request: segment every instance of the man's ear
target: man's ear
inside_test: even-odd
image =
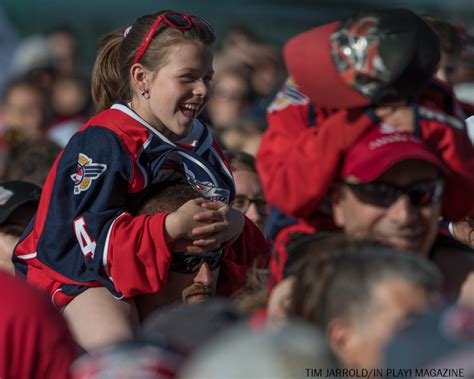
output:
[[[344,321],[337,318],[330,321],[327,327],[327,336],[328,342],[332,350],[335,354],[342,365],[346,367],[351,367],[353,352],[351,348],[352,336],[352,330],[351,326]]]
[[[131,65],[130,71],[130,75],[132,88],[135,88],[137,92],[141,93],[149,91],[149,85],[152,73],[150,71],[143,67],[143,65],[139,63]]]
[[[345,223],[345,217],[342,204],[344,195],[342,186],[337,183],[331,187],[330,192],[330,196],[332,208],[333,218],[336,225],[340,227],[343,227]]]

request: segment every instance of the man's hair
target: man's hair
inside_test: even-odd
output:
[[[421,16],[425,22],[429,25],[439,38],[440,42],[440,48],[442,53],[456,55],[454,56],[459,56],[463,48],[463,43],[461,35],[458,29],[454,25],[449,22],[435,16],[429,15]]]
[[[434,293],[440,290],[441,282],[441,276],[435,265],[415,253],[398,251],[375,242],[367,241],[354,241],[342,236],[338,236],[310,241],[301,248],[305,251],[303,261],[299,266],[293,291],[291,311],[294,315],[301,317],[324,329],[333,318],[341,318],[347,321],[353,320],[364,314],[370,307],[373,291],[377,284],[387,279],[400,279],[416,287],[420,287],[429,293]]]
[[[163,183],[153,185],[146,196],[137,212],[137,215],[141,215],[145,214],[149,215],[153,215],[159,212],[173,212],[186,202],[202,196],[188,184],[177,182],[165,182]]]
[[[3,180],[19,180],[32,182],[42,187],[49,172],[61,150],[59,146],[53,142],[46,139],[27,140],[23,140],[21,136],[17,137],[13,137],[14,133],[8,133],[7,142],[7,153],[5,169]]]
[[[245,152],[241,151],[229,150],[225,150],[224,155],[230,166],[232,171],[243,170],[252,172],[256,173],[255,162],[255,158],[251,155]]]
[[[0,100],[1,104],[5,105],[11,93],[19,88],[27,89],[31,91],[31,92],[35,92],[39,101],[39,106],[41,110],[41,125],[40,125],[43,130],[47,129],[50,123],[52,118],[52,114],[51,107],[47,100],[48,97],[43,88],[40,87],[33,79],[28,76],[24,75],[13,79],[12,81],[8,82],[6,86],[1,94]]]

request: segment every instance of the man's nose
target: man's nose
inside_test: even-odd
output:
[[[250,202],[250,204],[245,214],[250,220],[257,224],[260,221],[262,217],[258,210],[257,206],[256,206],[255,202]]]
[[[204,262],[199,269],[197,273],[194,278],[194,283],[199,283],[208,286],[212,286],[214,279],[212,272],[209,268],[208,263]]]
[[[390,219],[397,223],[401,225],[408,225],[418,221],[419,211],[418,207],[414,206],[407,195],[402,195],[389,207],[388,212]]]

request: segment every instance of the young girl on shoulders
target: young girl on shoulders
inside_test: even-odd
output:
[[[165,283],[175,241],[185,242],[188,252],[201,253],[235,241],[245,228],[253,228],[241,214],[227,205],[235,193],[232,176],[220,150],[207,129],[197,118],[207,102],[213,72],[211,47],[215,39],[213,27],[200,17],[172,11],[165,11],[138,18],[133,25],[106,36],[99,49],[92,76],[92,95],[99,113],[88,121],[70,141],[58,157],[46,180],[37,214],[28,227],[15,250],[14,259],[17,270],[22,272],[30,283],[48,291],[55,305],[62,310],[79,342],[87,350],[132,336],[130,314],[134,312],[131,302],[115,300],[131,298],[136,294],[158,292]],[[189,201],[175,212],[134,217],[125,210],[137,208],[151,184],[180,178],[201,192],[203,198]]]

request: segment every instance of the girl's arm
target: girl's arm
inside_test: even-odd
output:
[[[90,286],[104,285],[117,297],[146,292],[156,292],[165,281],[170,258],[170,253],[164,239],[163,225],[166,215],[133,217],[124,211],[129,200],[137,195],[145,187],[147,172],[138,163],[140,145],[134,150],[125,146],[122,140],[113,132],[105,128],[90,126],[73,137],[56,162],[47,178],[33,227],[27,230],[16,250],[16,261],[29,260],[28,265],[37,266],[46,271],[50,277],[63,283]]]

